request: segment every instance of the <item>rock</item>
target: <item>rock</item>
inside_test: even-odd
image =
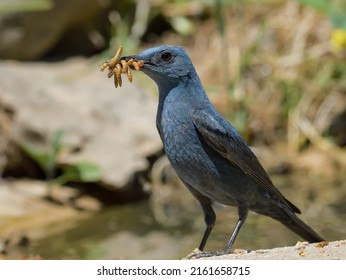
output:
[[[0,208],[0,215],[2,223],[5,219],[9,217],[19,217],[31,214],[41,210],[43,202],[38,203],[37,201],[42,199],[46,192],[46,185],[44,182],[34,181],[24,181],[12,182],[0,181],[0,195],[1,199]],[[0,222],[0,229],[2,225]]]
[[[211,257],[207,259],[224,260],[290,260],[325,260],[346,259],[346,240],[341,240],[339,241],[328,242],[324,241],[319,243],[311,244],[301,242],[296,245],[297,246],[276,248],[267,250],[260,250],[252,251],[248,253],[238,254],[231,254],[219,256]]]
[[[62,1],[60,0],[44,0],[40,1],[28,0],[12,0],[10,1],[2,1],[3,11],[0,15],[0,58],[7,59],[16,59],[25,60],[36,59],[41,57],[51,50],[60,42],[60,51],[67,52],[74,52],[80,54],[90,54],[105,47],[105,41],[102,36],[108,32],[106,26],[110,26],[107,16],[109,9],[114,7],[113,1],[87,0]]]
[[[162,146],[155,125],[155,118],[157,102],[154,96],[146,93],[134,84],[130,85],[126,80],[122,88],[115,89],[112,81],[98,71],[98,65],[83,59],[75,59],[57,63],[30,63],[4,62],[0,63],[0,111],[12,112],[8,117],[11,139],[20,146],[29,144],[35,146],[39,150],[49,149],[53,146],[54,136],[58,131],[62,131],[62,148],[57,157],[57,167],[68,164],[72,165],[81,162],[89,162],[98,166],[102,174],[100,180],[102,184],[112,188],[120,188],[128,186],[133,180],[136,173],[148,170],[149,166],[148,157],[161,150]],[[7,158],[7,162],[16,160],[19,164],[25,160],[18,160],[18,154]],[[134,80],[138,74],[134,73]]]

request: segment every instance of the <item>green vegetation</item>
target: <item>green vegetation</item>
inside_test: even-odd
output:
[[[52,183],[56,183],[61,185],[65,184],[69,182],[79,182],[83,183],[96,182],[100,180],[102,174],[100,168],[95,164],[87,162],[79,162],[71,164],[67,164],[60,166],[58,163],[58,157],[62,150],[62,145],[63,131],[58,131],[53,135],[52,146],[48,149],[37,148],[32,145],[28,144],[23,145],[22,147],[26,154],[39,165],[46,175],[46,179]],[[56,174],[59,168],[61,174],[59,175]]]
[[[2,13],[6,14],[11,13],[26,12],[43,11],[48,10],[52,8],[54,4],[54,0],[49,0],[19,1],[13,0],[15,1],[6,1],[2,3],[0,3],[0,14]]]

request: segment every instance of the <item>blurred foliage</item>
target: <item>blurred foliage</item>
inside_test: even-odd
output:
[[[52,0],[33,0],[29,1],[25,0],[25,1],[12,0],[11,2],[7,1],[0,3],[0,14],[6,14],[13,13],[26,12],[39,11],[43,11],[51,9],[54,5],[54,1]]]
[[[142,1],[128,0],[117,2],[116,8],[108,12],[109,30],[109,48],[101,55],[105,58],[111,56],[120,44],[124,46],[124,53],[131,54],[152,45],[165,44],[176,44],[183,45],[191,56],[205,86],[214,103],[245,137],[249,141],[256,140],[268,143],[285,140],[293,150],[299,151],[308,144],[327,143],[333,144],[334,136],[328,134],[325,123],[333,117],[333,105],[340,107],[342,93],[346,90],[346,72],[345,68],[346,50],[346,2],[342,0],[211,0],[168,0]],[[25,2],[16,10],[35,9],[47,9],[55,2],[52,0],[29,1],[32,8],[25,7]],[[9,6],[15,7],[15,2]]]
[[[27,143],[22,144],[22,148],[28,156],[36,162],[45,173],[48,180],[53,180],[57,166],[57,158],[60,151],[62,147],[61,142],[63,135],[62,131],[57,131],[53,136],[52,147],[46,151],[40,148],[36,148],[34,145]]]
[[[331,39],[332,49],[336,52],[338,53],[341,52],[346,49],[346,29],[335,29],[332,34]],[[345,17],[346,19],[346,16]]]
[[[78,162],[71,164],[65,164],[61,166],[58,162],[58,157],[62,150],[62,145],[63,131],[58,131],[54,133],[52,141],[52,146],[47,150],[39,148],[29,144],[23,144],[22,147],[23,149],[30,158],[35,161],[46,174],[46,179],[52,182],[57,183],[61,185],[65,184],[69,182],[79,182],[83,183],[96,182],[100,180],[102,175],[99,167],[95,164],[87,162]],[[61,169],[61,174],[57,176],[56,173],[58,169]]]
[[[342,0],[269,0],[258,1],[250,0],[242,1],[238,0],[194,1],[179,0],[163,1],[137,1],[133,21],[128,17],[124,20],[118,20],[119,25],[113,23],[118,29],[114,34],[118,45],[122,43],[129,44],[128,48],[131,53],[141,44],[180,44],[186,47],[201,75],[202,80],[214,103],[248,141],[254,140],[266,143],[273,143],[286,140],[292,150],[299,151],[310,144],[314,145],[323,150],[335,147],[333,142],[335,138],[326,131],[326,123],[331,122],[334,116],[333,101],[342,102],[342,92],[346,92],[346,71],[345,67],[346,49],[346,2]],[[335,109],[340,112],[342,106],[339,102]],[[141,26],[141,32],[134,32],[136,26]],[[144,11],[145,16],[136,16],[140,11]],[[157,21],[163,30],[157,29]]]
[[[68,182],[76,182],[87,183],[96,182],[100,180],[102,175],[100,168],[95,164],[88,162],[78,162],[76,163],[62,166],[62,175],[58,176],[55,180],[55,182],[60,183],[58,184],[62,185]]]
[[[328,16],[330,21],[334,28],[334,29],[331,35],[331,40],[332,50],[336,52],[346,51],[346,1],[342,0],[299,0],[300,3],[307,6],[312,7]]]
[[[300,0],[298,1],[304,5],[312,7],[323,13],[327,14],[329,17],[331,22],[335,28],[346,29],[346,2],[343,0]]]

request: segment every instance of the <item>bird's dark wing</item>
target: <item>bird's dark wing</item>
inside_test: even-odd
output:
[[[273,194],[296,213],[301,213],[299,209],[285,198],[274,185],[264,169],[256,157],[238,133],[227,121],[217,115],[213,115],[203,110],[196,110],[192,116],[193,123],[207,144],[225,158],[232,164],[243,171],[248,176],[261,188],[269,193]]]

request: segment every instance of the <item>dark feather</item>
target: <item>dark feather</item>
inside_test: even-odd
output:
[[[232,164],[243,171],[248,176],[261,188],[271,194],[276,196],[280,201],[286,205],[293,211],[300,214],[301,212],[294,204],[287,200],[273,184],[271,180],[257,158],[233,127],[227,122],[221,118],[217,120],[212,115],[206,113],[202,110],[196,110],[192,116],[195,127],[201,134],[206,143],[212,148],[225,158]]]

